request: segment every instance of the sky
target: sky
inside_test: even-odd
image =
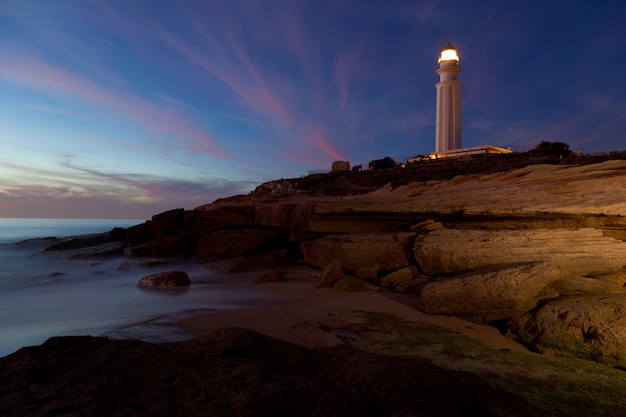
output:
[[[329,170],[334,160],[348,160],[352,166],[389,156],[399,162],[434,151],[436,70],[439,52],[450,41],[458,51],[461,66],[463,147],[490,144],[525,152],[544,140],[566,142],[574,150],[589,153],[626,149],[626,1],[582,0],[553,1],[419,0],[0,0],[0,217],[144,219],[173,208],[191,209],[223,197],[246,193],[268,180],[300,177],[312,171]]]

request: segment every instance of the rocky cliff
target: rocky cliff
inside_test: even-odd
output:
[[[345,277],[361,279],[371,284],[416,292],[416,306],[430,313],[454,315],[473,321],[492,323],[537,350],[569,354],[573,345],[586,355],[591,351],[595,359],[626,367],[626,346],[616,350],[614,342],[605,348],[603,341],[623,339],[623,328],[606,324],[616,322],[605,315],[624,314],[621,309],[598,308],[597,296],[611,294],[612,304],[626,302],[626,242],[626,160],[618,159],[597,162],[581,159],[528,161],[522,157],[501,156],[477,160],[424,162],[416,166],[371,172],[339,172],[263,184],[249,195],[222,199],[189,211],[179,209],[154,216],[149,222],[115,234],[126,256],[185,257],[207,262],[225,258],[257,258],[263,264],[295,260],[323,269],[338,260]],[[586,317],[585,321],[545,320],[546,311],[566,311],[564,298],[577,296],[576,314]],[[550,332],[550,349],[543,348],[545,332]]]

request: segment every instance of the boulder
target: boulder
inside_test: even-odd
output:
[[[246,228],[248,229],[228,229],[204,232],[199,238],[193,252],[193,259],[227,258],[252,255],[259,253],[282,249],[286,248],[288,244],[287,237],[283,234],[274,230]]]
[[[379,276],[389,271],[393,271],[410,265],[410,246],[415,234],[408,232],[400,232],[396,233],[371,233],[340,235],[331,235],[312,241],[301,242],[301,251],[304,256],[304,263],[322,268],[336,259],[339,260],[344,271],[355,271],[357,278],[361,278],[358,271],[369,268],[368,277],[374,273]]]
[[[438,230],[443,228],[443,224],[440,222],[436,222],[432,219],[428,219],[428,220],[423,221],[412,226],[408,229],[412,232],[417,232]]]
[[[186,272],[180,271],[169,271],[146,276],[140,279],[137,284],[138,287],[155,287],[164,288],[187,287],[191,284],[191,282]]]
[[[427,219],[427,220],[422,221],[411,226],[409,229],[412,232],[419,232],[423,230],[427,226],[431,225],[435,223],[435,221],[431,219]]]
[[[408,266],[410,267],[403,268],[390,273],[386,275],[380,279],[380,285],[383,287],[393,287],[402,282],[414,279],[420,274],[415,266]]]
[[[324,269],[317,283],[317,288],[331,287],[340,279],[344,276],[341,266],[340,260],[335,260],[327,265]]]
[[[619,271],[614,271],[607,273],[587,276],[587,278],[591,278],[596,279],[606,284],[607,286],[608,293],[622,293],[626,292],[626,271],[621,270]]]
[[[554,229],[504,230],[440,229],[418,236],[413,247],[416,260],[426,274],[435,275],[456,273],[498,264],[537,261],[552,261],[566,265],[573,276],[583,276],[619,270],[626,264],[626,242],[605,236],[602,230],[590,228],[576,229]]]
[[[359,278],[370,282],[375,284],[379,283],[381,273],[385,273],[384,272],[379,264],[371,264],[364,267],[361,267],[354,270],[353,275],[359,277]]]
[[[618,292],[612,290],[606,282],[594,278],[580,277],[575,276],[571,277],[567,277],[559,280],[552,287],[561,295],[569,295],[567,296],[586,294],[606,294],[612,292]]]
[[[520,342],[540,352],[559,356],[576,357],[595,360],[613,365],[626,366],[626,294],[609,294],[607,295],[591,295],[562,297],[547,303],[538,310],[524,314],[509,321],[509,333]]]
[[[459,276],[439,279],[435,282],[428,284],[422,289],[420,298],[424,311],[429,314],[440,314],[454,316],[478,323],[482,323],[498,320],[508,319],[524,313],[535,307],[539,300],[555,295],[547,290],[553,283],[567,275],[567,271],[557,264],[542,262],[518,264],[495,268],[488,268],[481,271],[463,274]]]

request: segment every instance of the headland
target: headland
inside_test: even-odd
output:
[[[264,183],[248,195],[221,199],[193,210],[176,209],[156,215],[144,224],[85,239],[66,240],[50,246],[50,251],[69,251],[84,257],[123,253],[127,258],[190,258],[226,275],[247,274],[260,291],[283,293],[281,299],[263,308],[205,314],[180,323],[205,335],[189,342],[157,344],[96,338],[55,338],[38,347],[28,347],[0,360],[1,411],[8,415],[95,415],[105,410],[137,416],[140,409],[170,415],[354,415],[470,415],[529,416],[548,411],[553,415],[583,416],[593,412],[618,417],[626,404],[620,393],[626,389],[626,288],[626,202],[626,162],[620,155],[553,157],[509,154],[459,160],[427,161],[402,168],[357,172],[343,171]],[[110,390],[96,398],[96,388],[108,385]],[[120,384],[131,386],[133,395],[122,394]]]

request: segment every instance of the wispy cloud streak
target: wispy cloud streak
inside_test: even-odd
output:
[[[78,75],[68,72],[37,57],[7,51],[1,59],[0,72],[0,77],[10,81],[53,94],[62,94],[93,104],[104,107],[108,110],[137,123],[155,132],[171,134],[187,140],[191,143],[195,149],[216,157],[224,157],[223,152],[210,133],[197,129],[191,121],[167,107],[162,107],[155,103],[128,93],[110,88],[106,88]]]

